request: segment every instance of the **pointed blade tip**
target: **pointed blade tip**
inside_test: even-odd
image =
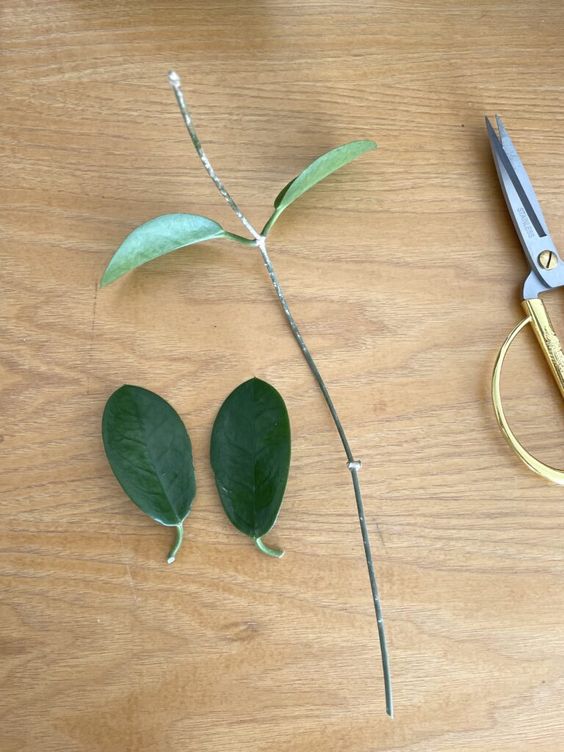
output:
[[[504,123],[500,115],[496,113],[495,117],[500,135],[502,139],[508,135],[507,130],[505,127]]]
[[[497,132],[491,121],[487,115],[485,117],[486,126],[490,140],[494,139],[502,146]]]

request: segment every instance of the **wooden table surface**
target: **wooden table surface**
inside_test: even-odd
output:
[[[494,357],[504,336],[522,315],[518,301],[526,265],[501,194],[484,129],[483,114],[501,112],[531,175],[557,245],[564,241],[564,7],[561,2],[389,2],[200,1],[4,0],[1,9],[2,124],[1,477],[0,749],[4,752],[263,752],[274,749],[286,752],[555,752],[564,749],[564,491],[531,474],[506,447],[494,419],[488,391]],[[350,479],[335,429],[253,250],[218,240],[164,257],[102,291],[97,284],[112,253],[132,227],[158,214],[186,211],[210,216],[237,233],[241,229],[202,169],[187,137],[165,75],[172,66],[181,74],[201,138],[230,190],[255,223],[263,222],[279,189],[315,156],[350,139],[375,138],[380,148],[335,174],[289,209],[272,232],[271,255],[359,456],[389,638],[396,702],[396,721],[385,717],[378,644]],[[215,492],[208,459],[210,429],[219,404],[232,388],[254,374],[275,384],[287,401],[293,429],[293,460],[284,508],[269,541],[287,548],[283,561],[268,560],[228,523]],[[163,561],[172,535],[135,509],[118,486],[104,457],[99,424],[106,399],[122,383],[139,384],[163,394],[183,416],[193,440],[198,486],[184,549],[173,567]],[[563,466],[564,421],[559,397],[530,333],[511,351],[503,387],[511,422],[528,447],[546,460]],[[564,331],[564,299],[557,293],[547,301],[557,327]]]

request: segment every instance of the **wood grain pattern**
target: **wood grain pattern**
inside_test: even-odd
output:
[[[564,495],[528,472],[508,450],[495,424],[489,398],[490,373],[498,346],[520,315],[519,291],[526,267],[497,182],[483,123],[483,113],[501,112],[529,169],[557,245],[564,241],[564,6],[559,2],[413,2],[249,1],[4,0],[0,8],[2,99],[1,487],[0,747],[3,752],[226,751],[357,752],[557,752],[564,749]],[[259,226],[269,215],[271,200],[288,179],[321,152],[353,138],[374,138],[381,147],[323,183],[286,212],[272,233],[271,255],[359,455],[390,641],[398,720],[386,719],[375,628],[349,476],[327,411],[285,323],[255,252],[220,241],[163,258],[101,292],[96,285],[109,258],[128,230],[161,212],[190,211],[210,216],[237,233],[239,228],[194,156],[165,78],[170,66],[180,71],[206,149],[235,197]],[[288,550],[280,563],[263,557],[227,523],[214,490],[208,459],[209,434],[217,408],[233,386],[254,374],[275,384],[287,402],[294,430],[293,462],[285,505],[271,542]],[[193,438],[198,490],[182,554],[172,568],[163,564],[170,537],[125,500],[103,456],[99,424],[107,395],[123,382],[143,385],[164,395],[185,419]],[[512,350],[503,387],[513,427],[542,458],[562,465],[563,418],[560,399],[529,333]],[[547,300],[557,331],[564,332],[563,296]]]

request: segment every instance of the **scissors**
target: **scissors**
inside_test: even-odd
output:
[[[550,466],[531,455],[519,441],[509,426],[502,405],[500,385],[502,367],[509,348],[519,333],[529,324],[532,328],[558,387],[564,398],[564,354],[543,302],[540,296],[547,291],[564,286],[564,264],[555,247],[527,173],[500,117],[496,115],[497,131],[486,116],[486,126],[496,168],[509,211],[531,270],[524,281],[522,306],[526,315],[509,334],[502,345],[497,356],[492,377],[492,398],[496,417],[504,436],[511,447],[529,468],[543,477],[564,486],[564,471]]]

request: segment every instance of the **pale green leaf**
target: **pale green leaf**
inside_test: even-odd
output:
[[[139,226],[129,234],[113,256],[101,280],[101,286],[107,285],[132,270],[156,258],[183,247],[215,238],[234,237],[214,221],[203,216],[191,214],[169,214],[157,217]]]
[[[376,144],[370,140],[357,140],[337,147],[317,158],[296,177],[289,182],[279,193],[274,202],[275,210],[263,229],[262,234],[265,236],[283,211],[298,198],[326,177],[368,151],[376,148]]]

